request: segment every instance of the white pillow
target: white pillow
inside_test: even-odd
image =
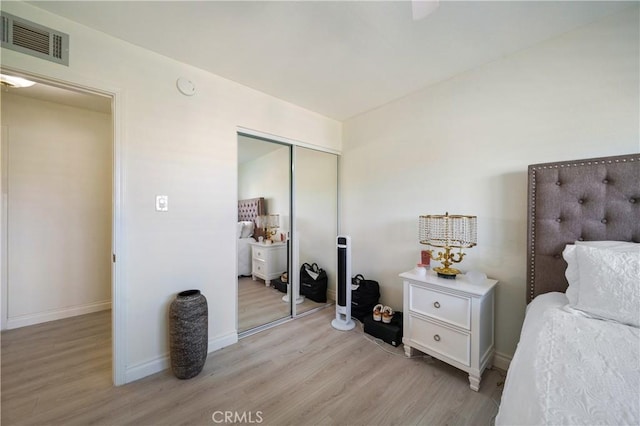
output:
[[[236,238],[241,238],[242,233],[244,225],[243,226],[243,222],[237,222],[236,235],[237,233]]]
[[[568,265],[565,273],[569,286],[565,293],[571,305],[576,305],[578,302],[578,297],[580,284],[580,280],[575,252],[576,246],[586,246],[601,249],[606,249],[621,252],[625,252],[631,250],[636,250],[640,245],[638,243],[619,241],[576,241],[575,244],[567,244],[563,252],[563,257]]]
[[[247,238],[252,236],[254,231],[254,222],[250,221],[245,221],[241,222],[243,225],[242,233],[240,238]]]
[[[613,320],[640,328],[640,246],[636,245],[634,249],[626,251],[619,251],[578,245],[575,250],[577,261],[580,284],[578,294],[578,302],[574,307],[596,317]]]

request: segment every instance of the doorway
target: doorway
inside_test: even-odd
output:
[[[114,240],[114,122],[112,97],[71,88],[35,78],[35,86],[19,88],[2,87],[2,295],[2,330],[11,330],[86,315],[109,312],[100,316],[111,330],[112,317],[112,290],[114,286],[113,244]],[[113,374],[110,367],[106,374]]]

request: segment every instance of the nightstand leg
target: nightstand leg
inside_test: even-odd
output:
[[[271,280],[265,280],[265,286],[270,286]]]
[[[481,377],[477,376],[474,376],[470,374],[469,376],[470,388],[478,393],[480,385]]]
[[[406,357],[410,357],[409,358],[417,355],[418,351],[414,348],[405,344],[404,345],[404,349]]]
[[[255,275],[252,275],[252,280],[254,281],[258,280],[257,279]]]

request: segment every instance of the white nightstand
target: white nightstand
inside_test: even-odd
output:
[[[487,279],[480,283],[472,283],[463,275],[458,275],[455,280],[440,278],[434,271],[427,271],[426,277],[412,271],[399,274],[403,278],[404,294],[404,314],[403,341],[406,356],[413,356],[416,350],[421,351],[469,373],[470,388],[475,391],[479,390],[482,372],[492,365],[494,350],[494,288],[498,281]]]
[[[258,277],[265,280],[265,285],[269,286],[272,279],[277,278],[287,270],[287,256],[286,243],[277,243],[267,244],[255,242],[251,243],[252,249],[252,278],[254,281]]]

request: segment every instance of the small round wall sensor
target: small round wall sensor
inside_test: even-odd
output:
[[[178,89],[182,94],[187,96],[191,96],[195,94],[195,86],[193,82],[186,78],[182,77],[181,77],[177,79],[176,85]]]

